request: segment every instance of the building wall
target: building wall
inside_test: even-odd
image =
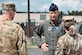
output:
[[[44,20],[40,20],[40,16],[41,14],[46,15],[46,20],[48,20],[49,18],[49,17],[48,13],[30,13],[30,19],[34,20],[33,19],[35,20],[35,25],[39,25],[41,22],[46,21]],[[26,22],[26,21],[28,18],[28,14],[26,13],[16,13],[13,21],[16,22],[23,23],[21,22]]]
[[[35,21],[35,25],[30,27],[30,34],[28,34],[28,26],[27,28],[26,23],[28,20],[28,14],[26,13],[16,13],[14,18],[13,22],[15,22],[19,23],[25,32],[25,35],[28,36],[28,35],[32,36],[33,34],[34,29],[42,22],[45,21],[45,20],[40,20],[40,15],[43,15],[41,14],[46,15],[46,19],[47,21],[49,18],[50,20],[49,15],[48,13],[30,13],[30,19]],[[73,16],[65,15],[61,18],[65,19],[68,18],[76,18],[74,19],[78,22],[82,21],[82,16]],[[2,17],[2,15],[0,15],[0,20]]]
[[[62,17],[63,19],[68,18],[73,18],[78,22],[82,21],[82,16],[80,15],[73,16],[71,15],[69,16],[68,14],[66,17],[66,15]]]
[[[40,20],[40,16],[41,14],[46,15],[46,19],[47,21],[49,18],[49,14],[47,13],[30,13],[30,19],[34,19],[35,20],[35,24],[36,26],[40,24],[42,22],[46,20],[44,20]],[[25,23],[28,18],[28,14],[26,13],[16,13],[13,21],[16,22],[22,23],[23,21]],[[78,22],[82,21],[82,16],[81,15],[79,16],[73,16],[69,15],[71,16],[67,15],[65,15],[61,18],[70,18],[68,17],[76,18],[74,19]],[[0,15],[0,18],[2,18],[2,15]]]
[[[46,21],[44,20],[40,20],[40,15],[43,15],[41,14],[46,15],[46,20],[48,20],[49,18],[49,17],[48,13],[31,13],[30,15],[30,19],[35,19],[35,25],[39,25],[41,22]]]
[[[16,13],[13,21],[16,22],[21,22],[19,23],[24,22],[25,22],[25,21],[27,18],[27,13]]]

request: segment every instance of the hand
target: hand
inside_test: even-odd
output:
[[[41,47],[43,51],[48,51],[49,50],[47,46],[49,45],[45,43],[43,43]]]

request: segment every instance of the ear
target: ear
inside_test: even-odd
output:
[[[66,20],[62,19],[63,22],[66,22],[64,21]]]
[[[64,19],[61,20],[64,21]]]
[[[60,14],[60,13],[57,9],[58,15]]]
[[[4,7],[4,3],[2,3],[2,7]]]
[[[4,5],[4,3],[1,4]]]

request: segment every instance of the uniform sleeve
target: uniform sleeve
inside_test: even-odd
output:
[[[43,24],[40,24],[35,30],[33,35],[35,38],[37,44],[40,49],[41,47],[41,46],[44,42],[43,40],[42,42],[41,36],[44,31],[43,30]]]
[[[61,39],[59,38],[56,48],[55,55],[64,55],[65,51],[65,47],[63,43],[63,39]]]
[[[27,43],[26,38],[24,32],[21,27],[19,27],[18,40],[17,46],[18,46],[19,55],[28,55],[27,50]]]
[[[81,54],[82,55],[82,35],[80,38],[80,44],[79,42],[80,46],[79,50]]]
[[[82,20],[77,26],[76,30],[79,34],[81,32],[79,32],[82,22]]]

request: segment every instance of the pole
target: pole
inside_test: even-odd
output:
[[[28,37],[30,37],[30,0],[28,0]]]

